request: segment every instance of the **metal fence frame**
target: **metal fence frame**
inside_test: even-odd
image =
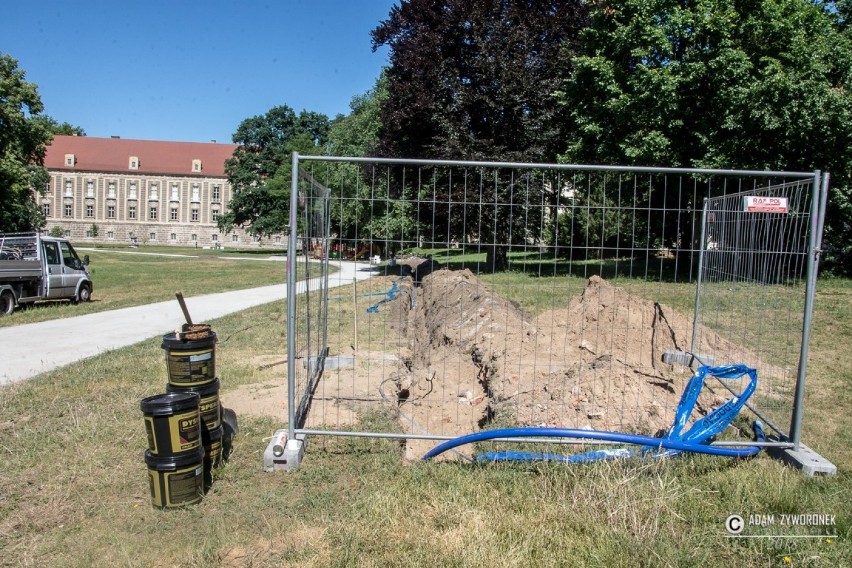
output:
[[[288,290],[299,290],[300,294],[288,294],[287,340],[288,406],[287,436],[291,441],[309,435],[361,436],[412,439],[444,440],[454,436],[389,432],[357,432],[350,430],[317,430],[304,427],[313,392],[322,375],[328,352],[328,337],[330,212],[335,198],[332,190],[309,174],[308,166],[347,164],[360,168],[433,168],[512,171],[517,172],[552,172],[557,175],[646,176],[679,176],[712,187],[713,180],[744,179],[753,183],[750,189],[735,185],[729,194],[726,180],[722,182],[722,195],[744,195],[781,180],[809,188],[807,216],[807,249],[796,252],[803,255],[802,278],[805,285],[799,358],[789,432],[779,432],[779,438],[765,445],[800,450],[808,347],[824,215],[828,196],[829,176],[819,171],[800,172],[578,165],[368,158],[358,157],[302,156],[294,152],[292,159],[291,201],[289,218],[290,228],[287,260]],[[699,322],[701,316],[702,264],[707,253],[706,235],[694,235],[700,216],[702,231],[706,225],[709,199],[705,199],[702,218],[693,198],[692,205],[675,210],[680,214],[690,214],[694,222],[689,246],[680,246],[680,251],[690,253],[689,281],[696,283],[694,323]],[[651,206],[632,213],[652,217]],[[317,250],[315,262],[310,260],[311,250]],[[697,272],[693,272],[693,256],[698,262]],[[315,223],[307,223],[305,215],[310,215]]]

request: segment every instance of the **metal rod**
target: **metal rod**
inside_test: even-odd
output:
[[[618,166],[610,166],[579,164],[523,163],[515,162],[489,162],[465,161],[379,158],[325,156],[300,156],[301,161],[342,162],[409,165],[507,168],[541,169],[554,170],[583,171],[602,171],[671,174],[735,175],[758,177],[791,177],[810,178],[814,172],[798,172],[747,170],[704,169],[648,167]]]
[[[350,437],[361,437],[381,439],[424,440],[445,441],[455,439],[459,436],[454,436],[423,434],[423,435],[395,433],[340,431],[336,431],[305,429],[297,429],[296,433],[302,435],[312,435]],[[571,445],[619,445],[619,442],[596,440],[590,440],[579,438],[546,438],[526,437],[524,438],[496,438],[488,441],[493,442],[528,443],[541,443]],[[734,447],[743,446],[776,447],[785,448],[793,447],[791,442],[716,441],[708,445],[713,446],[730,446]]]
[[[353,300],[354,322],[354,338],[353,349],[357,357],[358,349],[358,323],[357,294],[357,277],[353,275]]]
[[[703,203],[701,223],[701,231],[698,268],[696,282],[696,291],[694,307],[693,325],[690,349],[690,352],[695,353],[697,352],[698,323],[700,310],[703,275],[704,258],[706,247],[706,224],[708,204],[708,199],[704,198]]]

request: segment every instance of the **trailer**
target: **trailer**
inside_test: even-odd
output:
[[[0,233],[0,316],[8,315],[18,308],[24,308],[38,301],[49,300],[69,300],[73,303],[90,301],[93,288],[93,284],[87,267],[89,260],[87,255],[81,260],[68,239],[45,236],[35,233]]]

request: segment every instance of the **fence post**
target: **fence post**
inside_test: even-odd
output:
[[[298,178],[299,155],[296,151],[292,153],[291,191],[289,219],[289,236],[287,260],[287,338],[288,400],[288,440],[295,440],[296,419],[295,400],[296,352],[296,293],[297,271],[296,262],[297,238]]]
[[[821,178],[821,173],[818,169],[814,174],[810,212],[810,228],[807,263],[807,276],[802,338],[790,431],[791,440],[794,444],[793,451],[798,452],[800,449],[801,425],[803,414],[803,409],[809,338],[811,330],[815,292],[816,280],[817,257],[820,251],[817,250],[821,195],[822,191]]]
[[[693,355],[696,353],[699,316],[700,312],[700,304],[703,276],[703,269],[706,246],[706,227],[708,203],[707,197],[703,202],[701,222],[701,234],[699,248],[699,258],[696,285],[696,291],[693,320],[693,327],[690,347],[690,351]]]

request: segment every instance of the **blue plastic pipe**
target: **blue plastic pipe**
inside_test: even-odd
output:
[[[591,439],[642,446],[636,449],[612,449],[592,451],[569,456],[554,454],[515,452],[491,452],[476,457],[478,461],[496,461],[500,460],[519,461],[560,461],[574,463],[583,463],[605,459],[625,458],[634,456],[658,458],[672,456],[683,451],[731,457],[750,457],[760,452],[760,446],[729,448],[708,446],[705,442],[726,427],[731,422],[754,391],[757,384],[757,371],[741,364],[717,367],[701,367],[692,378],[686,388],[679,403],[674,424],[665,437],[661,438],[615,432],[561,428],[516,428],[488,431],[471,434],[447,441],[435,447],[424,456],[424,461],[458,446],[475,442],[503,438],[526,437],[549,437]],[[744,391],[696,422],[686,433],[681,432],[692,412],[707,374],[730,381],[748,375],[749,383]],[[756,420],[753,424],[755,440],[762,442],[765,438],[761,422]]]
[[[494,430],[470,434],[444,442],[428,452],[423,459],[427,460],[444,452],[462,445],[501,438],[532,437],[549,437],[590,439],[646,446],[650,448],[667,449],[732,457],[745,457],[752,456],[760,451],[760,447],[756,446],[740,448],[717,447],[708,445],[685,442],[678,440],[614,432],[564,428],[538,428],[525,427],[517,428]]]

